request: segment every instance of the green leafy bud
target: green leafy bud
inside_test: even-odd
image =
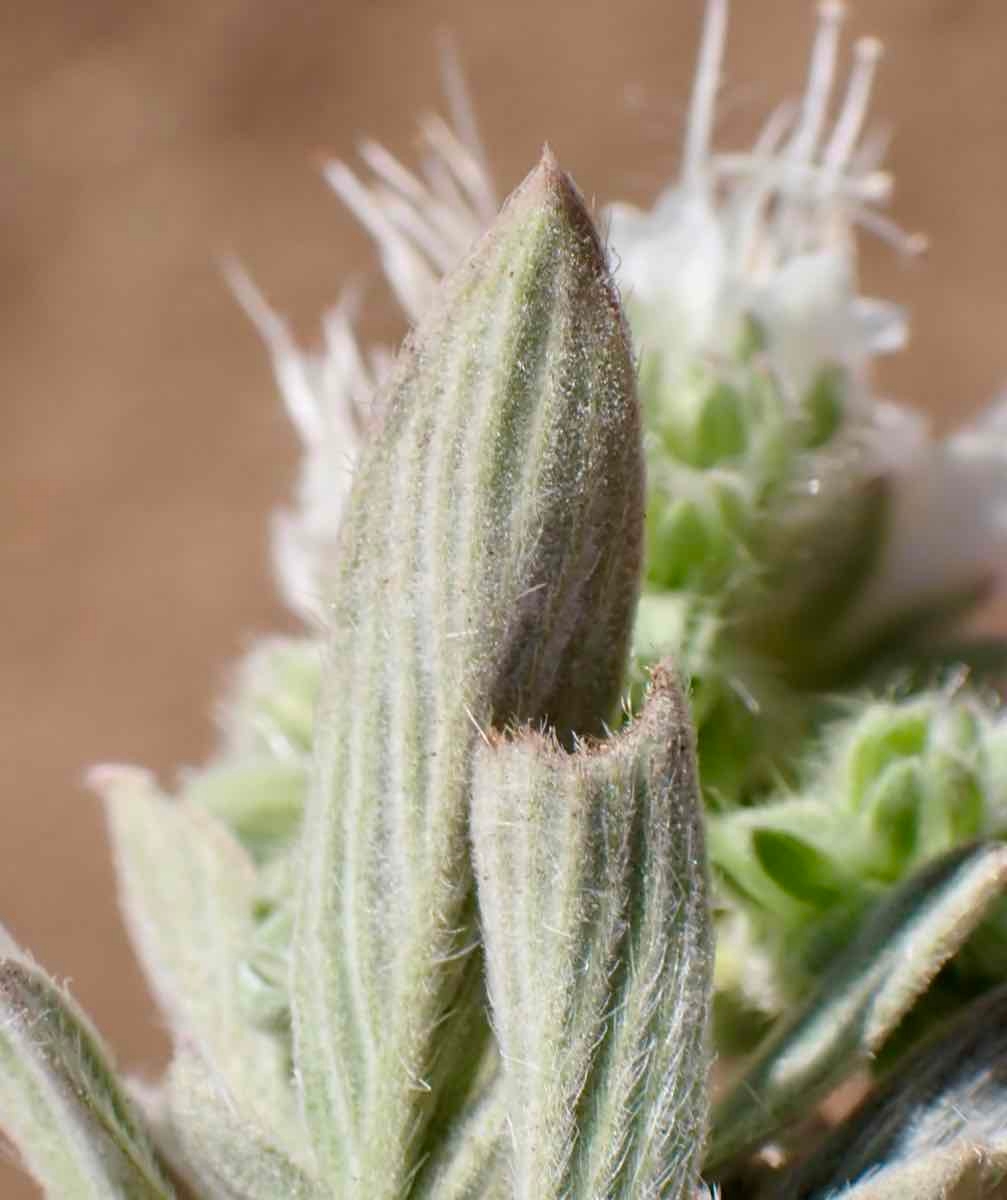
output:
[[[954,697],[934,692],[899,702],[870,702],[856,715],[826,726],[807,763],[800,766],[794,792],[781,790],[753,805],[710,813],[708,827],[710,854],[732,909],[744,909],[748,918],[733,931],[734,957],[743,959],[746,953],[773,961],[777,980],[767,1012],[798,1001],[814,983],[822,965],[843,948],[855,932],[861,915],[893,886],[930,861],[979,837],[997,836],[1000,801],[991,780],[989,758],[998,736],[999,720],[976,698],[964,692]],[[1005,952],[998,909],[992,912],[960,966],[974,980],[995,980]],[[699,720],[700,747],[714,731],[725,735],[724,745],[705,750],[712,767],[734,763],[746,728],[716,709]],[[732,968],[721,977],[744,987],[744,977]],[[763,728],[762,721],[749,718],[752,729]],[[749,945],[741,950],[742,932]]]
[[[841,898],[848,890],[848,881],[827,854],[799,836],[776,829],[755,829],[752,835],[752,846],[756,858],[766,872],[780,888],[799,901],[816,907],[827,908]]]
[[[861,808],[870,784],[881,774],[888,765],[899,760],[922,755],[927,745],[932,711],[929,705],[922,703],[903,706],[878,705],[868,709],[850,732],[850,747],[846,766],[847,778],[844,800],[854,810]]]
[[[649,574],[655,584],[666,589],[698,588],[715,573],[730,553],[730,540],[724,536],[716,512],[704,512],[696,502],[685,499],[673,499],[666,505],[656,505],[653,515],[648,512],[647,535]]]
[[[919,762],[911,760],[895,762],[886,767],[871,784],[864,801],[864,809],[869,816],[879,849],[879,865],[893,876],[901,872],[918,851],[921,815],[926,799],[926,785]]]
[[[491,725],[528,720],[553,724],[562,740],[603,731],[617,704],[637,592],[642,528],[642,467],[633,365],[619,303],[595,229],[573,185],[547,152],[483,239],[450,277],[405,346],[389,381],[384,423],[356,472],[341,531],[317,745],[317,776],[307,805],[292,977],[295,1054],[307,1120],[326,1176],[341,1195],[398,1198],[408,1182],[424,1187],[424,1165],[480,1070],[482,1047],[487,1043],[467,829],[473,751]]]
[[[853,899],[858,888],[851,836],[838,840],[842,822],[825,807],[808,800],[794,799],[767,806],[709,815],[708,832],[711,859],[738,893],[791,926],[810,922],[820,910]]]

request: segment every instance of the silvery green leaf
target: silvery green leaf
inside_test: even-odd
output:
[[[964,846],[927,865],[892,891],[876,908],[851,944],[836,959],[805,1006],[775,1030],[713,1113],[714,1134],[707,1169],[715,1175],[728,1160],[803,1113],[841,1079],[872,1058],[947,960],[960,948],[1007,885],[1007,847],[994,844]]]
[[[970,1005],[949,1024],[937,1030],[900,1062],[893,1072],[805,1160],[789,1170],[774,1196],[779,1200],[798,1200],[823,1194],[893,1164],[912,1164],[954,1144],[994,1147],[1007,1154],[1007,986],[1003,986]]]
[[[307,1173],[277,1148],[268,1126],[260,1129],[242,1114],[242,1103],[198,1056],[184,1049],[175,1058],[169,1072],[167,1100],[169,1122],[180,1154],[192,1174],[199,1180],[200,1192],[215,1200],[309,1200],[320,1195]]]
[[[410,1193],[412,1200],[513,1200],[507,1151],[510,1145],[503,1079],[495,1069],[492,1077],[481,1091],[471,1099],[452,1129],[422,1167]]]
[[[467,828],[473,750],[491,725],[546,720],[565,737],[602,731],[617,703],[638,586],[642,516],[641,447],[633,365],[618,300],[596,231],[573,184],[547,153],[466,260],[445,280],[427,315],[408,340],[391,374],[383,424],[356,471],[334,566],[328,651],[317,725],[316,779],[308,797],[292,971],[293,1043],[304,1104],[326,1184],[339,1196],[400,1197],[464,1104],[488,1038]]]
[[[705,1132],[708,1057],[705,1043],[713,954],[701,816],[689,714],[669,671],[658,667],[643,713],[629,731],[598,746],[582,747],[570,755],[551,738],[530,731],[479,749],[473,798],[473,841],[493,1019],[506,1087],[515,1200],[558,1200],[569,1197],[645,1200],[691,1198],[698,1182],[699,1156]]]
[[[822,1198],[822,1200],[1002,1200],[1007,1172],[1007,1149],[1001,1147],[993,1148],[960,1140],[946,1147],[923,1155],[909,1162],[900,1162],[883,1168],[863,1181]]]
[[[301,1139],[286,1051],[281,1041],[252,1027],[243,1019],[238,988],[239,959],[251,934],[256,878],[252,861],[227,829],[203,808],[161,795],[150,775],[138,769],[104,767],[92,772],[92,783],[103,796],[119,880],[120,896],[126,923],[157,1000],[167,1016],[175,1043],[195,1047],[240,1106],[274,1135],[279,1145],[296,1150]]]
[[[13,1141],[25,1166],[53,1200],[168,1200],[175,1195],[160,1167],[139,1116],[119,1084],[102,1041],[71,997],[18,951],[0,929],[0,1130]]]
[[[192,1165],[185,1157],[172,1124],[168,1101],[168,1071],[164,1071],[156,1081],[132,1076],[127,1081],[129,1095],[140,1112],[158,1155],[180,1187],[182,1197],[204,1200],[204,1190],[194,1172]]]

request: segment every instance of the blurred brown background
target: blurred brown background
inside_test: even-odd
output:
[[[499,183],[506,190],[527,170],[546,137],[589,196],[649,200],[675,167],[703,0],[515,0],[508,7],[450,0],[146,0],[15,0],[0,13],[0,482],[5,494],[0,517],[0,918],[53,971],[67,978],[128,1067],[151,1066],[163,1049],[162,1035],[121,933],[98,807],[80,786],[82,767],[98,759],[145,762],[169,781],[176,765],[199,760],[212,746],[212,707],[228,665],[256,633],[290,626],[271,585],[265,519],[291,485],[297,454],[257,339],[220,280],[217,256],[234,252],[307,337],[350,275],[374,276],[367,242],[319,178],[320,153],[352,156],[356,136],[366,132],[408,155],[416,113],[440,104],[436,31],[453,31],[464,60]],[[1000,0],[865,0],[850,13],[848,34],[877,33],[888,47],[873,112],[893,125],[898,220],[933,239],[929,256],[906,266],[889,249],[870,244],[863,263],[871,291],[905,300],[915,315],[913,348],[884,369],[885,388],[951,422],[969,415],[1007,379],[1007,72],[1007,6]],[[814,17],[812,0],[736,1],[720,119],[721,142],[738,144],[781,96],[800,89]],[[373,287],[373,328],[396,331],[393,309]],[[10,1167],[0,1164],[0,1196],[28,1195]]]

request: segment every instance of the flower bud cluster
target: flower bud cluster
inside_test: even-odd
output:
[[[867,912],[895,885],[956,847],[983,838],[1001,838],[1007,831],[1007,723],[992,705],[963,690],[955,694],[933,691],[898,699],[873,701],[825,727],[817,755],[804,765],[800,786],[761,805],[708,815],[710,858],[722,883],[726,909],[718,955],[718,983],[723,1004],[773,1013],[805,993],[825,965],[849,942]],[[995,909],[955,968],[974,982],[1000,979],[1007,959],[1007,914]]]

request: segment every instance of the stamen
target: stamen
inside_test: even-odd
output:
[[[422,123],[424,137],[435,155],[452,173],[467,195],[478,217],[480,227],[487,225],[495,216],[498,205],[487,168],[472,153],[470,149],[447,123],[436,117],[427,117]]]
[[[375,201],[394,225],[404,234],[417,250],[421,251],[439,272],[445,272],[455,265],[458,256],[454,245],[446,244],[437,226],[434,212],[428,201],[423,207],[413,203],[394,192],[373,188],[372,193]]]
[[[251,277],[236,259],[228,258],[221,263],[225,279],[238,303],[262,339],[273,361],[273,366],[290,419],[307,447],[317,444],[325,434],[323,416],[306,375],[303,358],[286,324],[270,305]]]
[[[838,0],[824,0],[819,6],[819,20],[811,52],[807,83],[800,114],[793,136],[782,157],[784,165],[809,166],[814,162],[824,126],[835,77],[841,25],[845,15],[844,5]],[[815,239],[817,222],[815,216],[806,206],[789,202],[793,199],[786,190],[784,177],[779,186],[779,203],[776,208],[772,239],[784,258],[805,248]]]
[[[887,158],[892,136],[890,124],[883,124],[874,127],[864,136],[851,158],[850,169],[854,174],[864,174],[876,169]]]
[[[819,193],[824,169],[816,164],[784,164],[766,155],[758,156],[754,153],[720,154],[713,160],[712,167],[716,175],[731,180],[739,180],[765,172],[770,181],[765,188],[803,196],[812,196]],[[866,176],[842,175],[831,182],[830,193],[868,203],[876,203],[886,200],[892,192],[892,177],[888,172],[876,171]]]
[[[381,144],[371,139],[365,139],[360,142],[358,149],[361,157],[378,177],[410,199],[418,203],[423,203],[425,199],[425,191],[422,182]]]
[[[820,138],[834,81],[841,25],[845,14],[844,5],[837,0],[824,0],[819,9],[819,22],[812,48],[808,79],[800,116],[787,157],[793,161],[806,163],[812,161]]]
[[[708,0],[694,85],[690,105],[683,158],[683,175],[686,186],[695,187],[700,186],[709,156],[716,105],[725,47],[728,12],[728,0]]]
[[[328,183],[376,243],[386,277],[407,313],[415,320],[436,281],[436,275],[414,246],[395,224],[375,197],[345,164],[337,160],[326,164],[322,171]]]
[[[452,126],[477,169],[473,174],[479,185],[471,194],[481,219],[486,225],[492,221],[499,207],[484,145],[480,136],[474,108],[462,69],[456,45],[448,34],[442,34],[440,40],[440,60],[443,90],[447,99]]]
[[[841,109],[823,158],[826,170],[838,173],[845,167],[857,143],[869,105],[876,69],[882,55],[882,46],[879,40],[872,38],[862,38],[855,44],[855,61]]]
[[[763,126],[749,156],[752,163],[752,177],[750,182],[738,182],[728,192],[726,206],[732,210],[737,258],[741,264],[751,260],[775,185],[772,167],[776,160],[777,150],[794,119],[795,105],[790,101],[777,107]],[[717,165],[728,160],[737,156],[718,156]]]
[[[925,235],[918,233],[908,234],[889,218],[873,209],[858,205],[850,211],[852,220],[866,230],[892,246],[900,253],[908,257],[915,257],[925,252],[929,246],[929,240]]]
[[[443,156],[437,148],[433,137],[429,131],[424,129],[425,152],[421,164],[423,176],[430,193],[449,211],[460,213],[466,213],[471,203],[458,180],[457,172],[444,160]]]
[[[764,124],[752,147],[751,153],[754,157],[767,156],[775,152],[782,141],[787,131],[793,124],[797,108],[796,104],[791,100],[787,100],[777,106]]]

